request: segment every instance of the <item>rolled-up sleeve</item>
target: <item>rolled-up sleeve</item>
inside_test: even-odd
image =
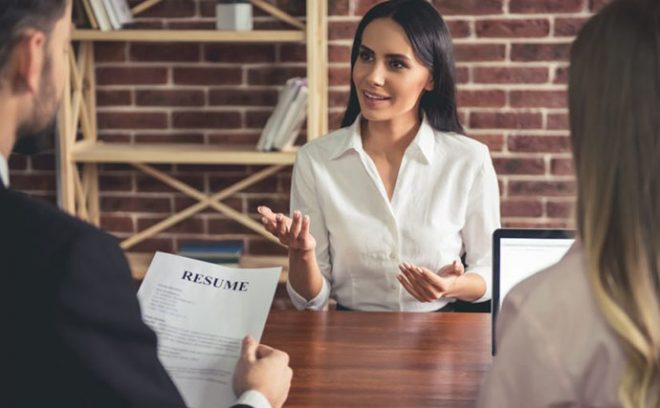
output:
[[[492,281],[492,235],[495,229],[500,228],[500,199],[498,181],[487,147],[483,146],[481,157],[482,164],[473,181],[468,194],[468,202],[464,226],[461,232],[466,254],[467,273],[478,274],[484,281],[486,285],[486,290],[482,297],[473,302],[479,302],[491,299]]]
[[[316,241],[316,248],[315,253],[317,262],[324,279],[321,290],[313,299],[307,300],[295,291],[291,284],[287,281],[287,290],[292,302],[297,309],[322,310],[330,297],[331,275],[332,270],[328,231],[319,201],[315,182],[313,162],[304,146],[297,155],[293,171],[290,205],[291,214],[297,210],[310,217],[310,232]]]

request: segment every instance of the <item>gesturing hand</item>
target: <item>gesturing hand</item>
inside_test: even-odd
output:
[[[398,275],[398,280],[402,285],[413,297],[422,302],[430,302],[438,299],[445,295],[453,286],[457,278],[464,274],[464,268],[461,262],[455,261],[452,264],[443,266],[437,274],[425,268],[416,266],[408,263],[402,263],[399,267],[401,274]]]
[[[274,214],[269,207],[261,206],[256,209],[262,217],[261,221],[265,228],[272,234],[279,239],[280,243],[292,250],[303,251],[313,251],[316,246],[316,242],[313,236],[309,233],[310,223],[309,216],[303,216],[299,211],[295,211],[292,219],[280,213]]]

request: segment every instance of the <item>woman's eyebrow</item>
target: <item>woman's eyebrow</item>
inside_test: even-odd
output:
[[[386,58],[395,59],[393,58],[399,59],[410,60],[411,58],[406,55],[402,54],[390,53],[385,55]],[[359,48],[374,54],[376,53],[373,50],[366,46],[362,44],[361,44]]]

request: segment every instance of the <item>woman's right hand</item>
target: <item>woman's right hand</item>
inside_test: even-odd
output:
[[[316,244],[314,237],[309,233],[310,220],[308,215],[303,216],[300,211],[295,211],[292,219],[281,213],[273,213],[271,209],[265,206],[260,206],[256,209],[262,217],[261,221],[265,228],[272,234],[279,239],[280,243],[289,248],[290,250],[304,252],[314,251]]]

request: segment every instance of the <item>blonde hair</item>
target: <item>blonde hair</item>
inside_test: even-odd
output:
[[[572,48],[569,87],[571,134],[578,183],[577,226],[585,251],[593,293],[606,320],[620,339],[628,360],[628,366],[620,381],[619,398],[624,407],[660,406],[660,88],[660,7],[655,0],[615,0],[588,22],[579,34]]]

